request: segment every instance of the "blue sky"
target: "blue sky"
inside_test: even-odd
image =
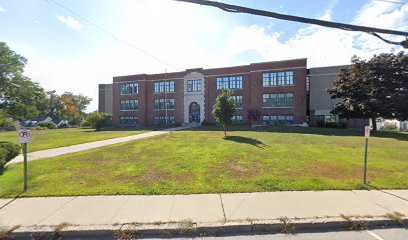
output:
[[[181,70],[198,67],[210,68],[246,64],[253,62],[268,61],[308,57],[308,67],[324,66],[349,63],[351,56],[356,55],[369,59],[373,54],[402,49],[382,42],[369,35],[349,32],[243,14],[228,13],[214,8],[165,0],[0,0],[0,41],[4,41],[14,50],[28,59],[26,75],[38,82],[47,90],[70,91],[87,95],[94,99],[88,111],[96,110],[98,84],[111,82],[113,76],[130,74],[163,72]],[[347,23],[408,31],[408,5],[388,3],[377,0],[307,0],[264,0],[240,1],[224,0],[223,2],[283,13]],[[135,48],[140,49],[169,64],[163,64]],[[105,33],[77,15],[81,16],[109,32]],[[70,11],[59,6],[51,1],[59,3],[75,12]],[[390,39],[399,40],[403,39],[389,35]],[[124,40],[133,46],[128,46],[118,39]]]

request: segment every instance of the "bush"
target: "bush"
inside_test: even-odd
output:
[[[40,121],[42,122],[38,122],[36,125],[36,126],[43,127],[50,129],[56,129],[57,127],[55,123],[51,122]]]
[[[14,122],[10,118],[6,118],[0,115],[0,130],[5,131],[13,131],[17,130],[15,128]]]
[[[85,127],[83,128],[90,127],[91,127],[91,125],[88,121],[84,120],[83,120],[80,125],[80,127]]]
[[[45,130],[48,128],[44,127],[36,126],[31,129],[38,130]]]
[[[87,116],[85,120],[94,128],[97,130],[95,131],[100,131],[103,127],[107,127],[112,125],[112,121],[110,116],[105,113],[95,111]]]
[[[20,153],[20,146],[17,144],[12,143],[8,142],[0,142],[0,169],[1,171],[4,167],[4,165],[15,157]]]
[[[335,123],[337,122],[328,122],[324,123],[323,121],[318,121],[317,124],[318,127],[331,128],[347,128],[347,123],[343,122]]]
[[[382,130],[397,130],[398,128],[396,123],[392,123],[386,122],[382,128]]]
[[[68,123],[64,122],[62,122],[59,126],[58,124],[58,128],[69,128],[70,127]]]

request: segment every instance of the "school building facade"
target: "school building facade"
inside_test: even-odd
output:
[[[248,123],[246,115],[249,109],[260,109],[262,114],[261,119],[255,124],[307,124],[307,103],[308,99],[306,86],[307,72],[307,59],[294,59],[291,60],[256,63],[241,66],[207,69],[200,68],[190,69],[180,72],[175,72],[155,74],[143,74],[113,77],[113,84],[100,84],[99,89],[99,111],[109,112],[111,107],[113,122],[114,126],[146,126],[168,124],[178,124],[201,123],[205,121],[213,124],[215,121],[212,115],[212,109],[217,96],[221,93],[222,88],[233,90],[233,97],[236,103],[237,110],[233,118],[234,123]]]

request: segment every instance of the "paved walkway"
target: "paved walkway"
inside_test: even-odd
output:
[[[189,220],[198,223],[223,223],[227,221],[236,222],[241,221],[272,220],[282,217],[308,219],[335,217],[339,218],[341,214],[352,216],[382,216],[396,211],[408,217],[408,190],[367,191],[362,189],[355,191],[317,191],[246,193],[223,194],[177,195],[147,196],[136,195],[132,196],[94,196],[0,199],[0,226],[7,227],[18,225],[25,226],[55,225],[66,223],[82,226],[99,225],[113,225],[131,223],[160,223]]]
[[[114,144],[126,142],[134,140],[141,139],[164,134],[171,132],[186,129],[194,126],[190,126],[179,127],[162,130],[149,132],[130,136],[116,138],[98,141],[69,146],[39,151],[28,153],[28,161],[32,161],[61,155],[66,154],[87,150]],[[11,161],[7,164],[19,163],[24,161],[23,155],[19,155]]]

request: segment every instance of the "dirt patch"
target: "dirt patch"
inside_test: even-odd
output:
[[[246,164],[242,164],[235,161],[230,161],[225,163],[214,166],[211,170],[211,174],[214,176],[218,176],[222,174],[226,174],[229,178],[235,179],[250,178],[257,176],[259,176],[263,171],[261,163],[259,162],[250,163]]]

